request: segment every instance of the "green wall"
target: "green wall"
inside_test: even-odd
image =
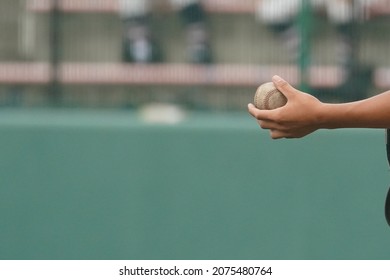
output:
[[[320,131],[304,139],[272,141],[247,114],[195,114],[181,124],[173,126],[144,124],[135,113],[124,112],[64,110],[52,111],[0,110],[0,259],[390,259],[390,229],[385,222],[383,209],[389,174],[383,146],[384,139],[383,130],[352,130]]]

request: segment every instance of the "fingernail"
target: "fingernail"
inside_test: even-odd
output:
[[[283,80],[280,76],[276,75],[273,76],[273,81],[278,83],[283,81]]]

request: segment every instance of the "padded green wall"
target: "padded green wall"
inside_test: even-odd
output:
[[[383,144],[383,130],[352,130],[320,131],[304,139],[272,141],[246,113],[231,115],[195,114],[179,125],[171,126],[145,124],[134,114],[128,112],[50,111],[23,111],[1,110],[0,116],[0,259],[388,259],[390,255],[390,232],[383,215],[383,206],[389,175]]]

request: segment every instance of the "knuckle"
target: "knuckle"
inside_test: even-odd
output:
[[[279,124],[283,123],[283,117],[280,112],[281,111],[277,111],[277,113],[276,111],[273,117],[274,122]]]
[[[280,87],[283,88],[287,86],[288,86],[288,82],[284,80],[282,81],[280,81],[279,84]]]
[[[257,110],[254,114],[255,118],[259,120],[263,119],[262,118],[262,116],[260,112],[258,111]]]

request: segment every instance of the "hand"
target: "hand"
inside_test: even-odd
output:
[[[270,130],[270,134],[273,139],[286,138],[301,138],[315,131],[320,128],[321,120],[321,112],[323,103],[313,96],[295,89],[287,82],[278,76],[274,76],[272,80],[277,88],[287,97],[288,101],[285,106],[272,110],[259,110],[252,104],[248,104],[248,110],[251,115],[256,118],[259,124],[262,128]]]

